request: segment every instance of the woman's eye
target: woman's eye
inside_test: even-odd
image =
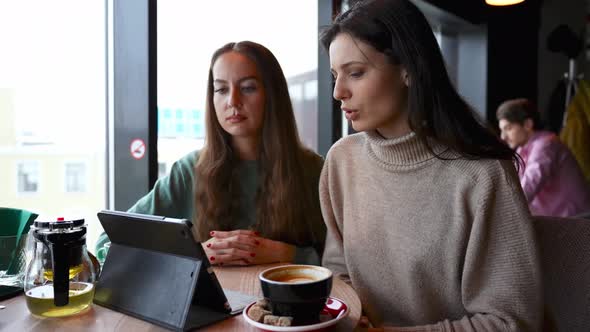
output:
[[[256,86],[244,86],[246,87],[242,87],[242,91],[246,93],[253,92],[257,90]]]
[[[362,76],[365,73],[361,71],[356,71],[358,72],[352,72],[351,71],[350,76],[354,78],[358,78]]]
[[[227,88],[223,87],[215,89],[214,88],[214,92],[217,93],[221,93],[221,94],[226,92],[227,90]]]

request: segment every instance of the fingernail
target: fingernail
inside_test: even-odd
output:
[[[251,258],[252,257],[255,257],[257,255],[254,253],[250,253]]]
[[[258,245],[261,243],[257,240],[255,240],[255,244]]]
[[[211,243],[210,243],[205,246],[210,247],[211,247]]]
[[[216,233],[214,231],[210,231],[210,236],[212,236]]]
[[[258,236],[261,234],[257,231],[256,231],[253,233],[257,236]]]
[[[213,257],[212,255],[210,258],[211,261],[214,261],[215,259],[214,255]]]

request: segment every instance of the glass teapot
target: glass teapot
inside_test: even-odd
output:
[[[92,302],[94,294],[94,283],[98,272],[86,249],[86,227],[83,219],[73,220],[65,220],[59,217],[57,221],[35,221],[29,233],[29,254],[33,256],[27,265],[24,283],[24,288],[27,306],[32,314],[45,317],[60,317],[75,314],[87,308]]]

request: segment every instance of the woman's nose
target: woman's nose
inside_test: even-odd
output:
[[[232,108],[238,108],[242,106],[241,98],[239,89],[231,89],[230,96],[228,102],[228,106]]]
[[[346,89],[344,85],[339,79],[335,79],[335,83],[333,93],[333,98],[337,100],[343,100],[347,98],[348,98],[349,94],[348,90]]]

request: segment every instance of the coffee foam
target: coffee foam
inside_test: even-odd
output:
[[[319,281],[327,278],[331,275],[324,270],[320,269],[316,269],[312,267],[301,267],[294,266],[290,267],[286,267],[282,269],[278,269],[265,274],[264,277],[269,280],[277,282],[296,283],[301,283]]]

